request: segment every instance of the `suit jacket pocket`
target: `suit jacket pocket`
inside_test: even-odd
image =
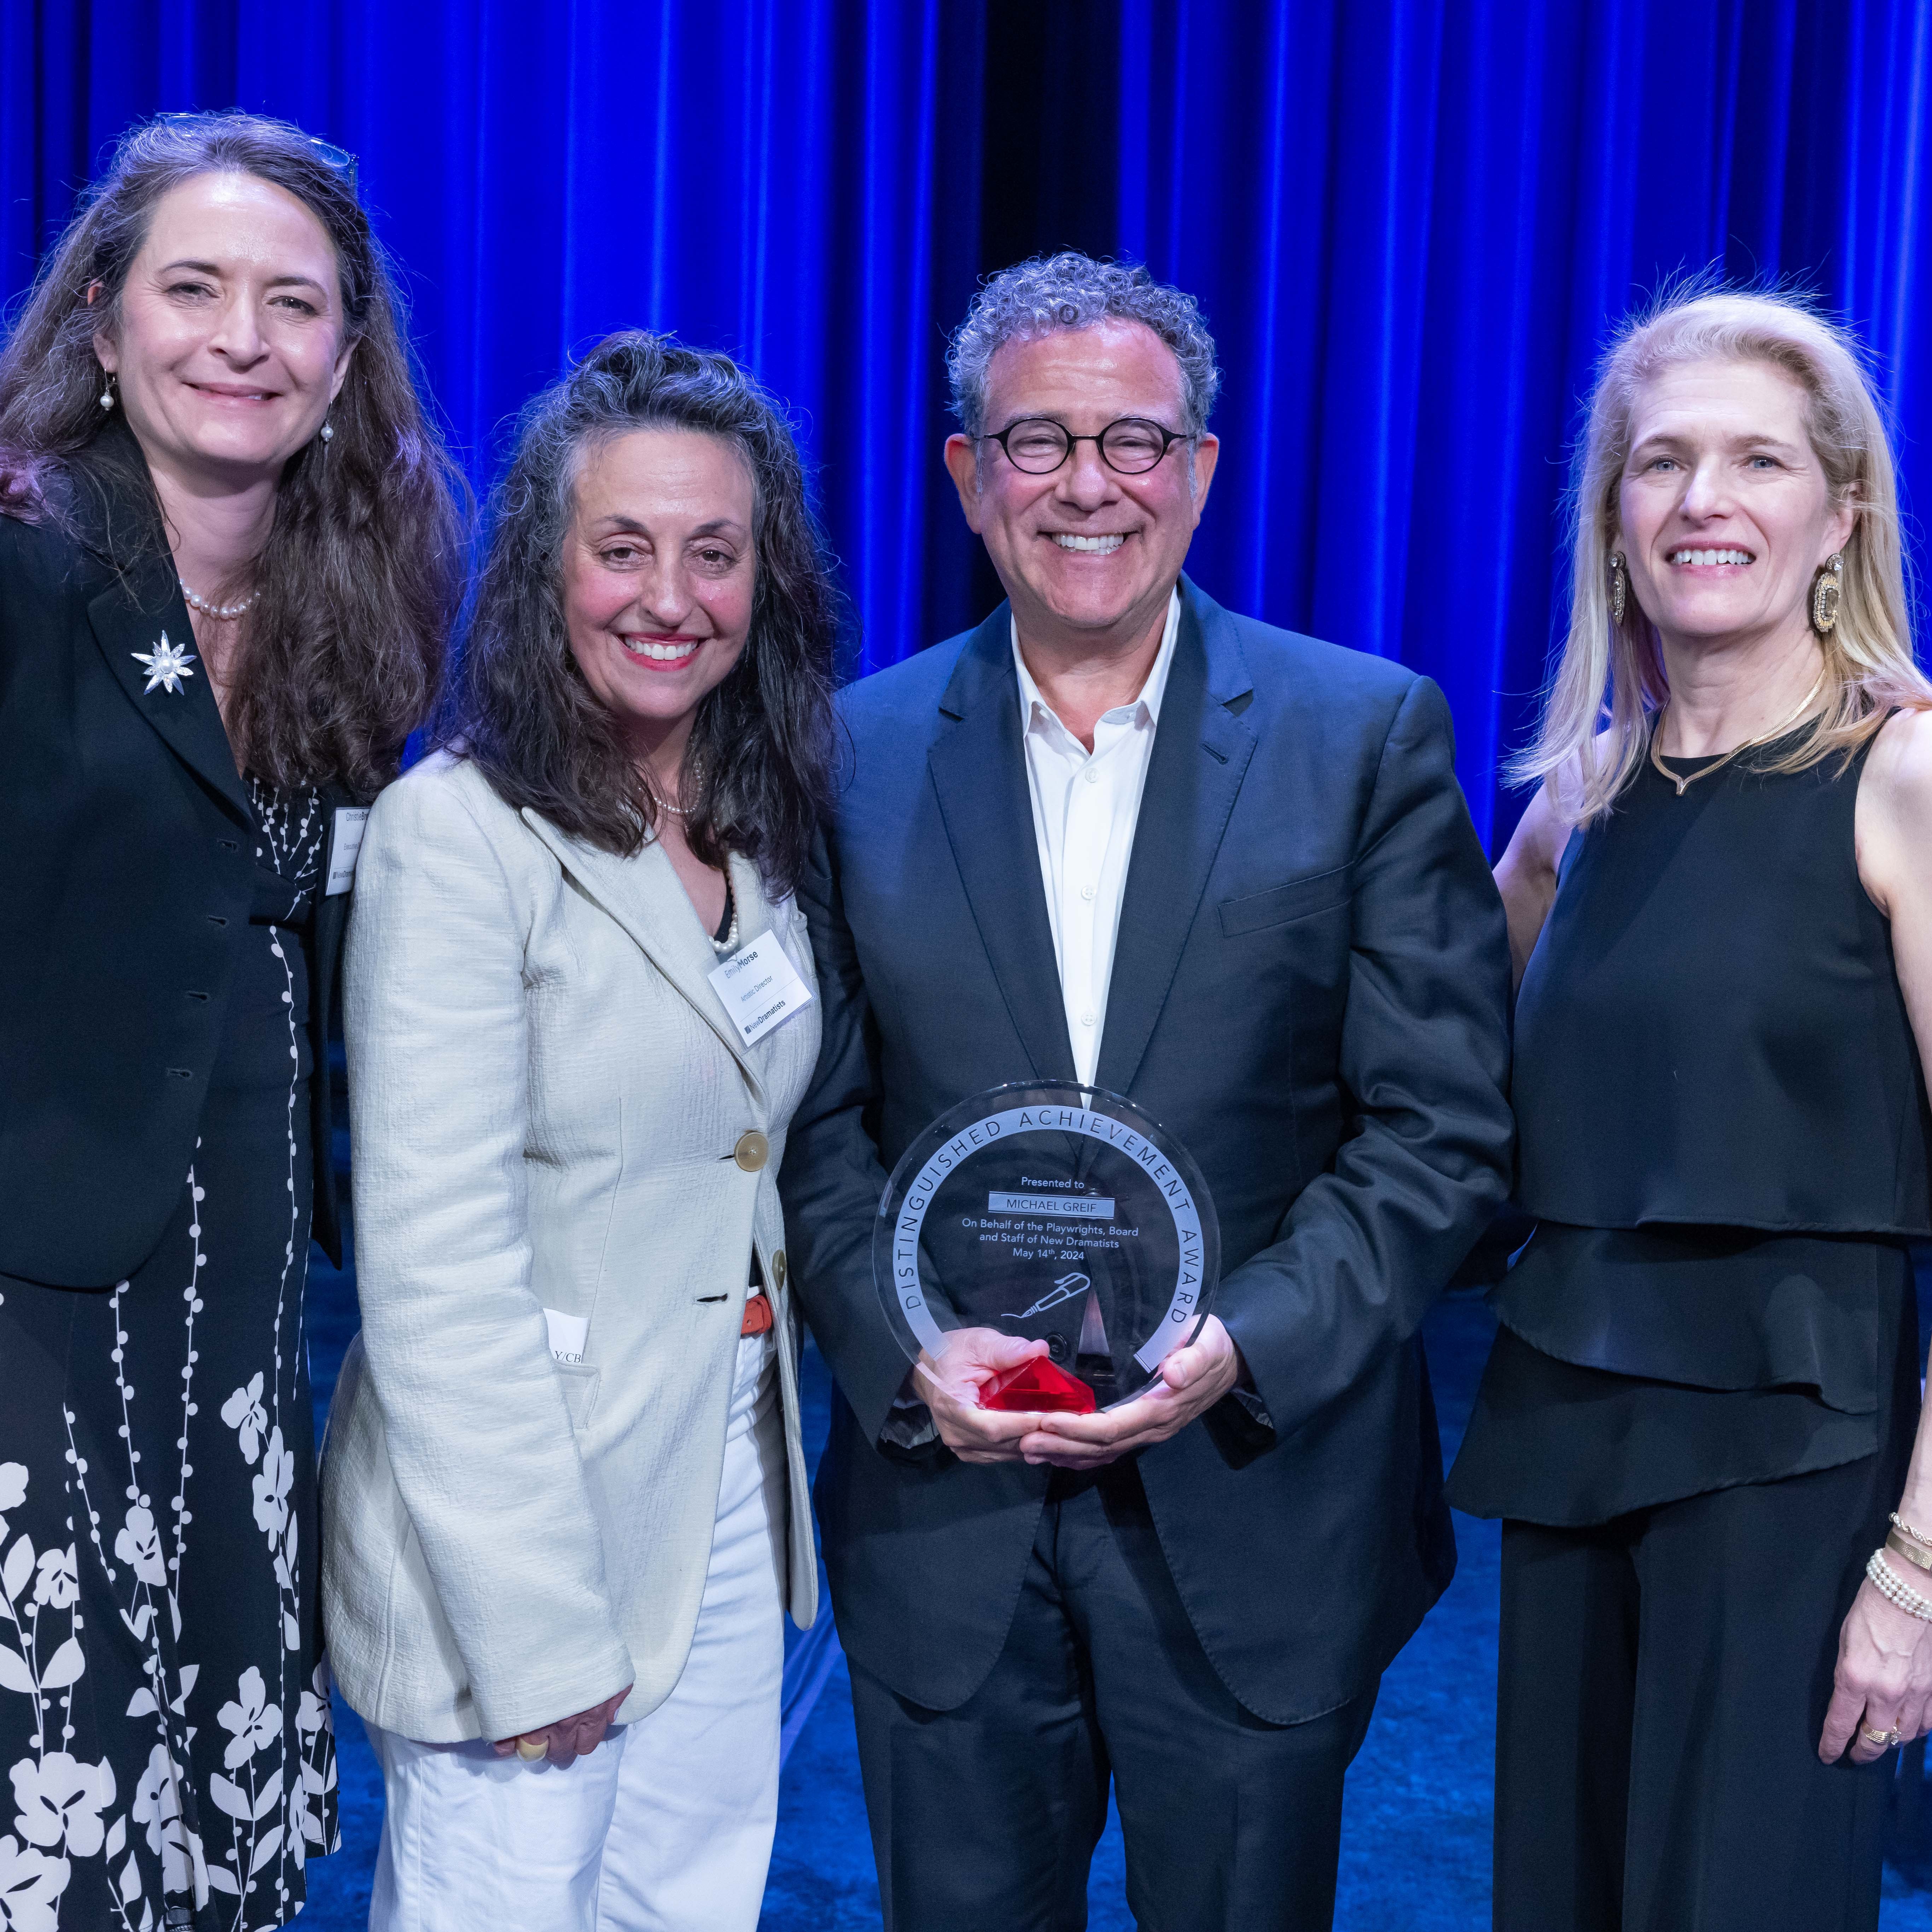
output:
[[[553,1366],[562,1383],[568,1408],[574,1427],[580,1432],[588,1424],[596,1401],[601,1378],[601,1370],[587,1364],[560,1362],[553,1358]]]
[[[1352,896],[1354,866],[1352,864],[1297,879],[1264,891],[1220,903],[1219,915],[1224,935],[1228,938],[1289,922],[1347,905]]]

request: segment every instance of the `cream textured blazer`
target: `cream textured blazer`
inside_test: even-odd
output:
[[[797,1402],[798,1327],[787,1286],[776,1176],[787,1125],[814,1065],[820,1033],[816,1002],[746,1049],[706,976],[718,961],[668,857],[653,844],[628,860],[586,847],[502,802],[474,766],[444,754],[412,770],[376,803],[361,851],[346,964],[345,1003],[354,1150],[354,1238],[363,1330],[343,1368],[324,1452],[322,1591],[326,1638],[336,1678],[356,1711],[386,1730],[429,1742],[506,1736],[591,1706],[633,1682],[620,1721],[647,1714],[674,1686],[691,1645],[711,1547],[735,1357],[753,1250],[774,1303],[789,1478],[786,1592],[796,1623],[814,1618],[817,1573]],[[773,907],[751,864],[734,858],[730,874],[745,940],[772,928],[808,985],[816,985],[804,920],[789,901]],[[549,1310],[566,1318],[556,1332],[576,1362],[554,1358]]]

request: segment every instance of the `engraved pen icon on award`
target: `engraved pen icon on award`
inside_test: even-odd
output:
[[[974,1328],[1046,1345],[1044,1352],[990,1378],[978,1390],[982,1407],[1011,1411],[1087,1413],[1130,1399],[1146,1390],[1167,1354],[1194,1340],[1206,1315],[1219,1269],[1219,1233],[1212,1203],[1196,1165],[1180,1141],[1124,1096],[1071,1083],[1032,1083],[997,1087],[951,1108],[908,1147],[887,1183],[874,1232],[874,1274],[886,1318],[910,1360],[940,1358],[954,1331]]]

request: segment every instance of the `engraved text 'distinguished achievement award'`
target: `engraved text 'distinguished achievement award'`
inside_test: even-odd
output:
[[[874,1273],[887,1319],[910,1359],[940,1355],[950,1332],[976,1328],[1047,1345],[1048,1353],[992,1379],[980,1391],[982,1406],[1010,1410],[1087,1412],[1132,1397],[1146,1388],[1166,1355],[1193,1340],[1206,1314],[1219,1268],[1219,1232],[1208,1190],[1185,1148],[1128,1100],[1104,1090],[1063,1083],[1029,1083],[994,1088],[950,1108],[909,1145],[888,1182],[874,1232]]]

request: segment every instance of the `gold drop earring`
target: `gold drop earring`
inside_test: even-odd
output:
[[[1811,590],[1810,614],[1812,627],[1820,636],[1828,636],[1836,628],[1842,597],[1843,558],[1841,553],[1833,555],[1817,572]]]

